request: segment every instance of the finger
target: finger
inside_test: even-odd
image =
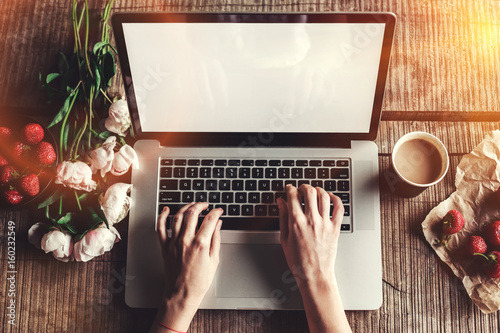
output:
[[[302,209],[297,188],[292,185],[288,184],[286,187],[288,212],[295,216],[299,216],[304,215]]]
[[[221,232],[222,220],[218,220],[216,225],[215,230],[212,235],[210,250],[210,257],[214,257],[218,259],[219,258],[221,239]]]
[[[205,217],[199,230],[197,236],[200,241],[208,243],[212,237],[216,228],[217,223],[219,219],[223,212],[223,209],[219,208],[211,210]]]
[[[185,237],[194,238],[196,229],[198,222],[199,214],[208,207],[208,202],[197,202],[186,210],[184,214],[181,231],[181,237]]]
[[[305,184],[304,184],[300,186],[298,190],[300,195],[303,196],[304,200],[305,212],[306,215],[319,215],[318,208],[318,197],[317,190],[313,187],[309,185]]]
[[[195,204],[196,203],[192,202],[182,207],[177,213],[172,220],[172,239],[176,239],[178,235],[180,235],[182,227],[184,214],[191,206]]]
[[[322,217],[323,218],[330,218],[330,204],[331,200],[329,195],[328,194],[324,189],[320,187],[316,187],[316,188],[318,195],[318,209],[319,213]]]
[[[331,193],[329,193],[332,202],[334,207],[332,215],[331,220],[334,224],[335,227],[339,229],[343,219],[344,211],[344,207],[341,200],[338,196],[336,196]]]
[[[167,230],[166,221],[170,211],[168,207],[164,207],[162,212],[161,213],[158,217],[157,222],[157,231],[162,249],[167,244],[168,238]]]
[[[289,230],[288,217],[288,208],[285,202],[280,198],[279,197],[277,201],[279,210],[280,233],[280,238],[282,242],[286,240],[288,237]]]

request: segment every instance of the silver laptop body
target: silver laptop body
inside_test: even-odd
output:
[[[126,302],[131,307],[157,307],[160,303],[164,284],[163,263],[155,229],[156,218],[164,196],[161,189],[164,163],[173,163],[172,170],[178,161],[265,161],[271,163],[327,161],[348,166],[349,183],[345,193],[349,198],[349,216],[344,217],[345,230],[341,233],[335,270],[342,300],[346,310],[367,310],[380,308],[382,301],[382,283],[380,209],[378,179],[378,149],[374,141],[377,135],[395,20],[392,13],[273,13],[125,13],[113,15],[113,24],[128,101],[135,133],[141,138],[134,146],[139,157],[140,169],[132,172],[132,205],[130,211],[128,236]],[[279,231],[269,227],[247,228],[242,217],[222,216],[223,224],[220,264],[213,283],[200,308],[213,309],[303,309],[302,301],[293,276],[286,263],[279,241]],[[248,222],[260,219],[255,216],[248,216]],[[197,163],[196,172],[202,170]]]

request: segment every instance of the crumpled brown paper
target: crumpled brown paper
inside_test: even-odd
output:
[[[481,235],[481,230],[484,225],[500,219],[500,205],[496,198],[495,192],[500,188],[500,131],[493,131],[469,154],[464,156],[458,166],[455,181],[456,191],[431,211],[422,223],[423,230],[425,237],[437,254],[453,271],[456,276],[462,280],[463,284],[472,300],[485,314],[500,310],[500,279],[491,279],[482,271],[480,258],[470,258],[464,251],[464,246],[468,237],[474,234]],[[450,209],[455,209],[462,213],[465,219],[465,226],[459,233],[452,235],[446,247],[438,245],[436,241],[440,236],[440,220]]]

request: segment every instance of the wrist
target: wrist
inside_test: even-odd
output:
[[[186,297],[182,295],[171,295],[164,298],[157,315],[156,320],[172,329],[183,332],[187,331],[192,320],[198,308],[199,304],[195,304],[196,302],[190,300]]]
[[[298,285],[302,295],[309,295],[313,298],[317,297],[321,297],[321,295],[328,295],[333,292],[337,292],[338,288],[337,287],[337,282],[335,276],[329,277],[324,276],[320,274],[313,278],[302,280]]]

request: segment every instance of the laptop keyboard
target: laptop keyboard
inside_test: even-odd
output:
[[[201,213],[202,217],[214,208],[223,208],[223,229],[238,230],[279,230],[278,208],[276,201],[278,197],[286,198],[285,185],[291,184],[297,187],[303,184],[320,187],[340,197],[344,205],[344,219],[340,229],[346,233],[352,230],[351,208],[352,204],[351,187],[351,166],[350,159],[316,159],[312,160],[298,159],[215,159],[211,158],[203,159],[160,158],[158,200],[158,211],[161,212],[166,205],[170,208],[170,216],[174,216],[180,208],[191,202],[209,202],[209,207]],[[330,215],[333,211],[333,205],[330,206]]]

